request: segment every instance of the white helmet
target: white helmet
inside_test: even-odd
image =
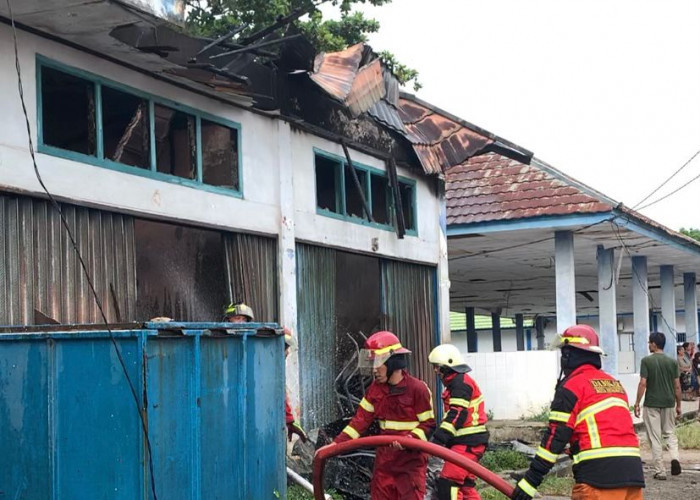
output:
[[[454,371],[460,373],[466,373],[472,370],[465,362],[458,348],[451,344],[441,344],[432,350],[429,355],[429,363],[449,368]]]

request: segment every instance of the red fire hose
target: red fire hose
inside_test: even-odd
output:
[[[386,435],[366,437],[348,441],[331,446],[324,446],[316,452],[313,463],[313,476],[314,496],[316,500],[324,500],[323,477],[326,459],[360,448],[375,448],[381,446],[386,446],[396,441],[406,448],[421,451],[457,465],[463,468],[488,483],[509,498],[513,492],[513,487],[499,476],[477,463],[462,456],[444,447],[428,442],[413,438],[401,436],[390,436]]]

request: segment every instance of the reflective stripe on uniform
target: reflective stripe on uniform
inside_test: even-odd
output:
[[[413,429],[410,432],[420,439],[427,442],[427,438],[425,432],[420,428],[417,427]]]
[[[557,459],[557,455],[553,453],[541,446],[539,446],[535,455],[550,463],[555,463]]]
[[[567,423],[572,413],[568,413],[556,411],[550,411],[548,419],[552,421]]]
[[[392,345],[377,349],[373,350],[374,354],[377,355],[382,355],[401,348],[402,347],[400,343],[397,343]]]
[[[525,478],[522,478],[517,484],[518,487],[524,492],[534,498],[536,494],[536,488],[531,485]]]
[[[629,456],[630,457],[640,457],[640,450],[636,447],[610,447],[606,448],[600,448],[581,451],[572,457],[574,465],[584,461],[594,459]]]
[[[360,437],[360,434],[353,428],[349,425],[343,429],[344,434],[345,433],[353,439],[356,439]]]
[[[450,486],[450,500],[458,500],[459,490],[460,492],[460,487],[456,486],[452,486],[451,488]]]
[[[470,404],[469,400],[467,400],[460,398],[450,398],[448,402],[449,406],[458,406],[466,408],[470,408]]]
[[[379,425],[381,429],[390,430],[412,430],[419,425],[420,422],[416,421],[405,422],[401,421],[379,420]]]
[[[610,397],[593,404],[584,409],[579,413],[575,424],[578,425],[589,417],[607,409],[614,407],[622,407],[629,411],[628,403],[621,398],[617,397]]]
[[[600,438],[599,430],[595,419],[595,415],[589,415],[585,420],[589,437],[591,444],[591,448],[600,448],[602,445]]]
[[[431,409],[417,415],[419,422],[424,422],[431,419],[434,419],[434,413],[432,409]]]
[[[374,406],[365,398],[363,398],[360,403],[360,406],[368,412],[373,413],[374,413]]]

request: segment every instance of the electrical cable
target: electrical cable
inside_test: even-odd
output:
[[[643,206],[637,210],[642,210],[647,208],[666,199],[672,195],[683,189],[693,182],[700,178],[700,173],[676,189],[658,199]]]
[[[47,188],[42,178],[37,165],[28,113],[24,97],[23,85],[20,62],[18,51],[18,45],[15,21],[12,9],[11,0],[6,0],[12,31],[14,46],[15,67],[18,80],[18,90],[28,135],[28,144],[35,175],[44,192],[49,199],[52,206],[58,213],[80,264],[105,326],[109,334],[110,340],[117,356],[120,365],[127,381],[137,409],[147,445],[148,460],[153,500],[158,500],[155,487],[155,480],[152,453],[152,449],[147,426],[140,404],[137,392],[129,374],[121,351],[110,327],[100,300],[95,289],[91,276],[83,259],[71,230],[59,204]]]
[[[647,200],[657,192],[680,172],[689,164],[700,154],[700,149],[695,154],[678,169],[662,183],[632,208],[635,210]],[[659,201],[659,200],[648,205],[648,206]],[[641,210],[647,206],[638,209]]]

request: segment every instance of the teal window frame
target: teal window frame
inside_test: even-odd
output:
[[[365,217],[359,217],[347,213],[347,188],[345,180],[345,170],[348,165],[346,158],[317,148],[313,148],[314,158],[314,173],[319,166],[316,162],[317,156],[334,162],[336,183],[335,192],[339,213],[316,206],[316,214],[365,226],[395,232],[394,225],[371,222]],[[380,177],[388,181],[388,175],[385,171],[353,161],[353,165],[357,171],[364,172],[366,179],[363,193],[371,211],[372,207],[372,176]],[[397,176],[399,183],[409,187],[411,195],[412,219],[415,227],[406,230],[405,234],[411,236],[418,236],[418,232],[416,192],[416,180],[401,176]],[[391,220],[396,221],[396,214],[393,208],[393,190],[388,189],[387,198],[387,212]],[[315,195],[318,188],[315,184]]]
[[[116,171],[176,184],[225,195],[243,198],[242,153],[242,135],[240,123],[216,116],[102,77],[81,69],[75,68],[37,54],[36,60],[37,136],[37,152]],[[42,70],[44,66],[85,80],[94,85],[95,96],[96,152],[95,156],[67,150],[45,144],[43,140],[43,119]],[[102,125],[102,87],[107,87],[147,101],[149,116],[150,161],[149,170],[116,162],[104,157],[104,145]],[[157,171],[155,128],[155,104],[190,114],[195,117],[196,135],[196,179],[188,179]],[[209,121],[236,131],[237,151],[237,189],[206,184],[202,182],[203,166],[201,127],[202,120]]]

